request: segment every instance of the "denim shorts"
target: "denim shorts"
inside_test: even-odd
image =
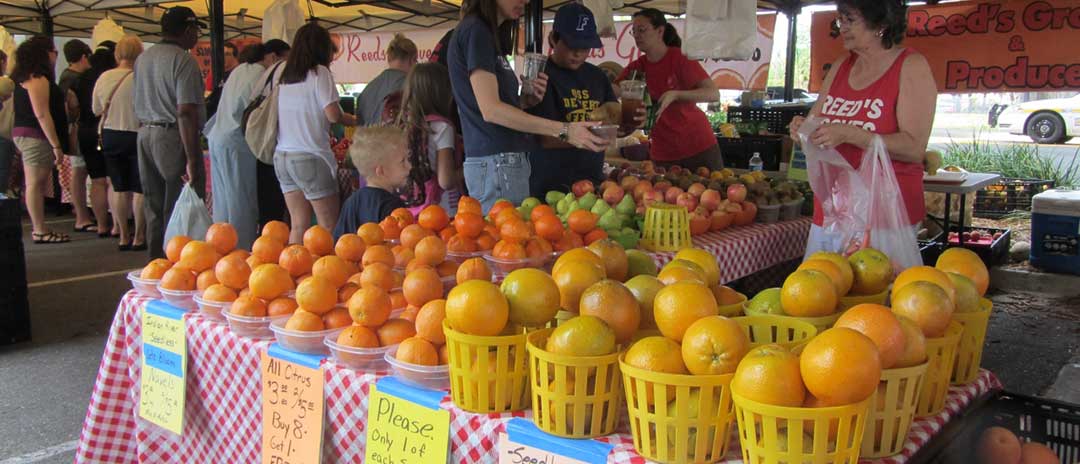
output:
[[[286,194],[294,191],[301,190],[308,201],[313,201],[337,194],[337,183],[334,172],[330,168],[329,164],[321,157],[310,153],[277,151],[274,155],[274,169],[280,185],[282,193]]]
[[[529,182],[531,171],[531,166],[527,153],[519,152],[511,152],[479,157],[466,157],[463,166],[463,170],[469,195],[479,201],[484,211],[488,211],[498,199],[507,199],[515,204],[519,203],[529,196]]]

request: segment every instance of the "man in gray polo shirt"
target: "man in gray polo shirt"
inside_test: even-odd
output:
[[[164,230],[186,178],[199,196],[205,196],[205,169],[199,135],[205,116],[203,83],[197,62],[188,51],[196,45],[202,25],[190,8],[173,6],[162,15],[161,22],[163,40],[143,53],[136,62],[134,74],[134,100],[135,114],[141,125],[138,134],[138,148],[139,170],[145,203],[149,252],[152,258],[164,257]]]

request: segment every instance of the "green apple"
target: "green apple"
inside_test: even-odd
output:
[[[545,196],[545,201],[549,206],[554,206],[562,200],[566,195],[565,193],[557,191],[548,191]]]

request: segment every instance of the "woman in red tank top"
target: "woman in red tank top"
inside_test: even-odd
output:
[[[864,150],[869,147],[875,134],[882,136],[892,161],[910,224],[919,224],[925,215],[922,179],[922,167],[934,117],[937,89],[930,67],[924,57],[913,50],[898,46],[906,31],[907,8],[904,0],[839,0],[836,27],[845,47],[850,53],[834,62],[822,86],[825,90],[809,113],[828,121],[811,135],[810,142],[826,148],[834,148],[857,169]],[[811,232],[811,243],[821,232],[822,217],[820,205],[815,201],[814,228]],[[797,132],[805,119],[797,116],[790,125],[791,137],[798,141]]]

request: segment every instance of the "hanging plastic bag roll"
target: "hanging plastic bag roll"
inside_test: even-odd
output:
[[[212,224],[212,220],[204,202],[189,184],[185,184],[176,202],[166,228],[163,243],[167,244],[174,236],[183,235],[196,240],[203,240],[207,231]]]
[[[810,135],[823,124],[821,118],[809,117],[801,127],[798,135],[807,160],[808,179],[816,199],[820,202],[823,218],[821,230],[811,234],[807,244],[806,257],[817,251],[836,252],[848,256],[862,248],[874,248],[888,255],[896,273],[908,268],[922,264],[921,255],[917,246],[916,233],[907,216],[906,209],[889,155],[882,138],[875,135],[870,147],[864,151],[858,167],[854,167],[835,149],[820,147],[810,142]]]

